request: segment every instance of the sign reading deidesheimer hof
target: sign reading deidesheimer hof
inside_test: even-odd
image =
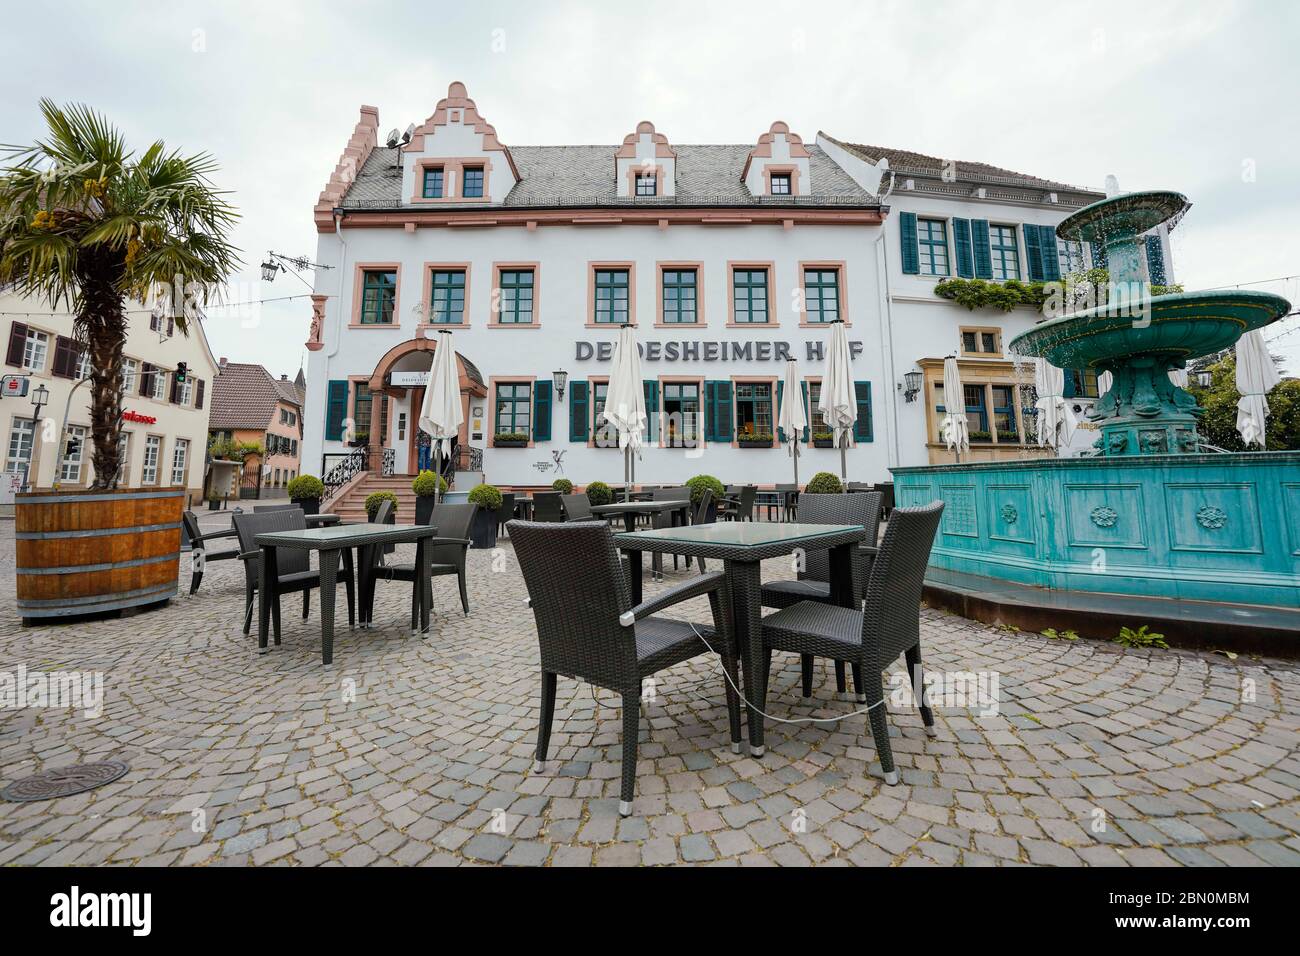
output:
[[[784,361],[793,357],[791,342],[778,340],[744,341],[713,341],[671,340],[639,342],[637,346],[641,358],[648,362],[707,361]],[[575,342],[575,357],[578,361],[595,360],[601,362],[612,361],[615,343],[610,341],[594,342],[580,340]],[[807,361],[825,361],[825,343],[818,341],[805,342]],[[851,355],[856,359],[864,349],[863,341],[849,341]]]

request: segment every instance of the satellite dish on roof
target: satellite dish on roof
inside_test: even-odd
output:
[[[399,140],[399,132],[397,128],[393,128],[389,133],[386,140],[386,145],[390,148],[397,147]]]
[[[415,131],[415,123],[409,124],[404,133],[402,139],[403,144],[409,143]]]

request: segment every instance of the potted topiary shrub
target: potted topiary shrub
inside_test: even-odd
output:
[[[597,481],[587,485],[585,491],[590,503],[594,506],[606,505],[612,503],[614,499],[614,494],[612,489],[606,483]]]
[[[399,506],[399,502],[395,494],[389,491],[376,491],[367,496],[365,503],[365,508],[368,518],[373,520],[378,511],[382,501],[387,500],[391,501],[393,506],[391,513],[395,519]]]
[[[503,502],[501,492],[495,486],[487,484],[479,484],[468,493],[467,501],[478,505],[470,535],[473,548],[490,548],[495,546],[497,536],[498,512]]]
[[[318,477],[308,474],[304,474],[296,477],[289,482],[286,490],[291,502],[297,505],[307,514],[313,515],[319,513],[319,504],[324,492],[324,485]]]
[[[573,482],[566,478],[556,478],[552,484],[552,490],[564,494],[571,494],[573,491]]]
[[[834,434],[831,432],[814,432],[812,438],[814,447],[819,448],[830,448],[834,447]]]
[[[811,480],[805,488],[807,494],[840,494],[845,491],[839,477],[829,472],[818,472]]]
[[[706,523],[714,521],[716,517],[718,504],[725,495],[725,485],[716,477],[702,473],[687,480],[686,485],[690,490],[690,499],[693,506],[697,506],[706,489],[712,491],[713,497],[709,512],[705,519]]]
[[[739,435],[738,444],[740,448],[768,448],[772,447],[774,436],[770,433],[752,432]]]
[[[516,433],[498,433],[493,436],[493,443],[494,447],[504,447],[515,448],[528,446],[530,439],[527,433]]]
[[[416,496],[415,523],[423,525],[428,524],[431,518],[436,501],[436,497],[439,492],[445,493],[448,486],[446,480],[430,470],[424,470],[419,473],[412,483],[412,489]]]

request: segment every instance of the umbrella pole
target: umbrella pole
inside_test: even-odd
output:
[[[625,466],[624,470],[625,502],[630,502],[630,480],[629,476],[630,462],[630,447],[624,447],[624,462]]]
[[[841,438],[840,442],[841,464],[842,478],[847,483],[846,449],[847,443],[847,432]]]
[[[435,443],[433,451],[434,451],[433,459],[435,476],[435,505],[441,500],[440,443]]]
[[[797,490],[799,484],[798,467],[799,447],[797,439],[791,443],[793,453],[794,481]]]

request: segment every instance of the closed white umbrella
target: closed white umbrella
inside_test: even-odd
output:
[[[1040,446],[1047,445],[1057,448],[1070,443],[1077,421],[1072,408],[1064,399],[1064,374],[1062,370],[1052,365],[1044,359],[1038,358],[1035,363],[1035,389],[1038,397],[1035,403],[1037,410],[1037,440]]]
[[[958,462],[963,452],[969,452],[969,435],[968,422],[965,410],[964,391],[956,358],[951,355],[944,360],[944,373],[943,378],[945,414],[941,422],[942,437],[949,449],[956,449]]]
[[[1237,429],[1247,447],[1254,443],[1266,448],[1265,426],[1270,410],[1265,395],[1279,384],[1280,378],[1261,334],[1256,330],[1247,333],[1240,338],[1235,346],[1236,358],[1235,381],[1240,397],[1238,403]]]
[[[856,399],[852,377],[851,354],[843,321],[835,320],[831,325],[831,336],[827,351],[825,369],[822,377],[818,407],[827,426],[833,430],[836,446],[840,449],[842,477],[847,480],[846,449],[852,441],[852,431],[857,415]]]
[[[792,358],[787,361],[783,386],[782,399],[778,417],[778,427],[784,431],[794,466],[794,483],[798,486],[798,459],[800,452],[799,447],[801,435],[808,422],[802,399],[802,390],[797,377],[796,361]]]
[[[620,331],[608,383],[604,415],[605,419],[617,429],[625,460],[625,500],[629,500],[633,473],[632,456],[642,445],[642,436],[647,420],[639,358],[632,327],[626,324]]]
[[[441,477],[440,458],[450,454],[452,439],[456,437],[464,420],[460,396],[459,383],[451,332],[443,329],[439,334],[429,378],[419,414],[419,427],[431,436],[433,444],[435,474]],[[440,500],[441,482],[437,482],[435,501]]]
[[[1176,386],[1183,389],[1188,388],[1189,382],[1186,366],[1185,365],[1181,368],[1176,368],[1168,370],[1168,376],[1171,382]]]

